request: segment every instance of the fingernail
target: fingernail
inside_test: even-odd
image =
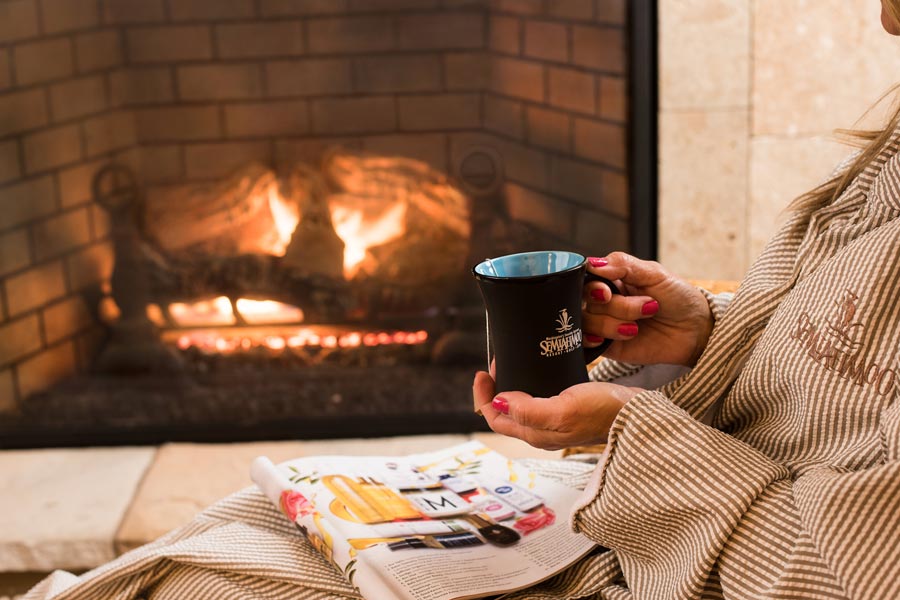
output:
[[[657,313],[659,309],[659,305],[657,301],[653,300],[646,303],[642,306],[641,313],[644,315],[652,315]]]
[[[605,292],[601,289],[593,289],[590,293],[591,297],[597,300],[601,301],[605,299]]]
[[[497,411],[503,414],[508,414],[509,408],[508,401],[502,397],[498,396],[492,400],[492,407]]]
[[[608,260],[605,258],[594,257],[590,257],[588,260],[590,265],[594,267],[602,267],[608,265]]]
[[[586,333],[585,335],[585,339],[590,342],[593,343],[602,343],[604,340],[604,338],[600,336],[595,335]]]
[[[617,330],[619,334],[628,337],[634,336],[638,334],[638,326],[635,324],[621,324]]]

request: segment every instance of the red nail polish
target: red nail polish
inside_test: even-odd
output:
[[[617,330],[619,334],[628,337],[634,336],[638,334],[638,326],[635,324],[621,324]]]
[[[508,401],[502,397],[498,396],[492,400],[492,407],[497,411],[503,414],[508,414],[509,408]]]
[[[585,335],[585,339],[590,342],[593,343],[601,343],[603,342],[605,338],[595,335],[587,333]]]
[[[601,289],[593,289],[590,293],[591,297],[597,300],[602,301],[605,299],[605,292]]]
[[[594,257],[590,257],[588,260],[590,265],[594,267],[602,267],[608,265],[608,260],[605,258]]]
[[[657,301],[653,300],[646,303],[642,306],[641,311],[642,315],[652,315],[657,313],[659,309],[659,305]]]

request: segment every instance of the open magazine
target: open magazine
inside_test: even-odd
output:
[[[595,544],[570,529],[567,518],[580,492],[533,473],[476,441],[435,452],[401,457],[356,457],[336,456],[299,458],[276,466],[264,456],[254,460],[250,476],[265,494],[366,598],[397,598],[409,600],[454,600],[484,597],[525,588],[556,574],[589,552]]]

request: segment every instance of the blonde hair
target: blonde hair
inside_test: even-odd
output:
[[[835,131],[843,141],[862,149],[849,166],[824,183],[799,197],[791,205],[791,209],[800,210],[823,206],[837,199],[854,180],[889,142],[900,121],[900,106],[895,106],[892,115],[881,130],[850,130],[842,129]],[[900,23],[900,0],[882,0],[882,4],[889,15],[896,23]],[[896,92],[900,83],[889,90],[880,101]]]

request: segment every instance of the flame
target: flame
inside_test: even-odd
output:
[[[346,279],[351,279],[357,274],[369,248],[383,244],[398,238],[405,233],[406,203],[397,203],[378,214],[369,214],[361,208],[350,206],[342,202],[333,201],[329,207],[335,231],[345,244],[344,257],[344,274]]]
[[[234,325],[237,321],[232,308],[230,300],[223,295],[216,298],[190,303],[182,303],[178,302],[169,304],[169,313],[177,324],[181,326],[226,325]]]
[[[236,303],[238,312],[248,324],[285,323],[295,323],[304,321],[304,314],[301,308],[272,300],[255,300],[244,298],[239,298]]]
[[[274,221],[277,233],[278,240],[271,248],[272,253],[277,256],[284,256],[294,231],[299,221],[300,216],[298,208],[292,203],[286,202],[281,196],[279,192],[277,183],[273,183],[268,186],[268,202],[272,217]]]

